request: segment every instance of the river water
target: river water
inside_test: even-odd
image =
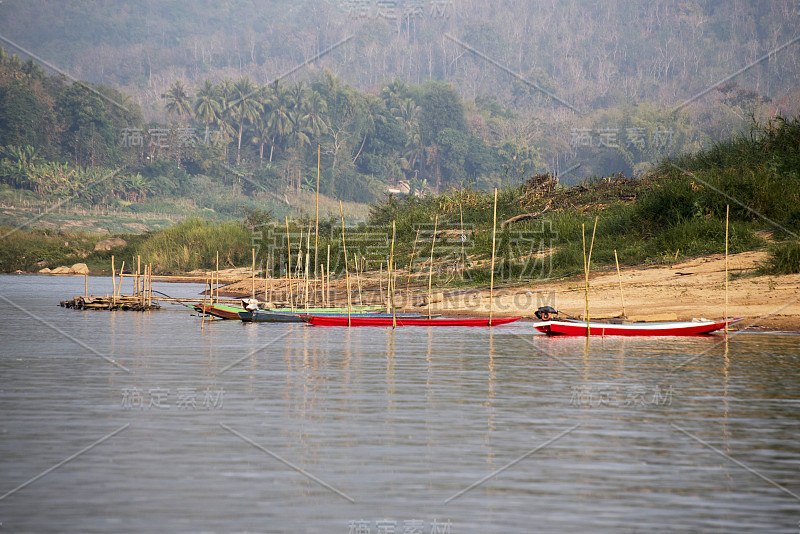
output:
[[[799,532],[800,523],[800,336],[759,334],[665,339],[550,339],[533,333],[530,323],[488,328],[333,328],[220,321],[205,325],[186,308],[169,305],[157,312],[87,312],[61,309],[57,302],[83,293],[83,277],[0,276],[0,530],[11,532],[163,532],[488,533],[567,532]],[[194,296],[202,289],[197,285],[155,284],[171,296]],[[90,278],[91,293],[110,293],[110,280]]]

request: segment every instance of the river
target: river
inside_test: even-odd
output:
[[[799,532],[800,523],[800,335],[734,334],[729,337],[552,339],[534,334],[529,322],[494,328],[346,328],[216,322],[204,325],[190,310],[172,304],[153,312],[86,312],[59,308],[58,302],[82,293],[84,278],[0,275],[0,530],[11,532],[299,532],[349,533],[708,532]],[[155,284],[154,288],[174,296],[196,296],[202,287],[191,284]],[[89,278],[91,293],[111,291],[109,279]]]

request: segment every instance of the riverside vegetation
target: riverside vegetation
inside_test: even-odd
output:
[[[517,186],[506,186],[498,191],[498,222],[526,213],[539,213],[540,217],[506,225],[497,232],[497,272],[506,280],[526,280],[575,274],[583,271],[582,225],[586,225],[588,240],[595,217],[599,217],[592,261],[596,267],[614,266],[614,249],[623,264],[673,263],[676,259],[724,252],[726,205],[730,205],[730,253],[767,246],[769,237],[770,262],[761,269],[768,274],[800,273],[800,248],[796,236],[800,231],[800,119],[778,119],[699,153],[666,160],[640,180],[618,176],[593,179],[574,187],[556,186],[550,176],[538,175]],[[367,268],[378,269],[390,237],[392,221],[396,221],[397,235],[395,257],[399,267],[408,267],[414,251],[414,270],[430,259],[430,242],[436,217],[438,250],[433,250],[437,268],[464,267],[451,281],[455,284],[483,284],[489,279],[493,193],[465,188],[423,196],[388,196],[371,206],[367,222],[347,229],[349,260],[362,255]],[[140,254],[160,272],[178,272],[212,267],[218,250],[224,266],[249,266],[252,246],[259,248],[258,265],[267,265],[274,276],[285,272],[286,258],[285,224],[268,210],[250,209],[242,222],[212,222],[194,218],[165,230],[138,235],[125,235],[128,246],[113,252],[122,258]],[[44,261],[51,266],[80,259],[94,269],[107,267],[111,252],[92,252],[100,236],[36,230],[15,232],[4,238],[0,253],[0,270],[34,270]],[[341,258],[341,223],[337,214],[328,213],[319,223],[320,264],[325,262],[329,245],[333,259]],[[297,267],[301,234],[305,250],[309,229],[314,232],[313,210],[290,221],[292,260]],[[466,238],[464,260],[459,253],[462,219]],[[424,237],[414,246],[419,228]],[[531,253],[540,253],[536,262],[530,259]],[[344,263],[332,263],[342,273]],[[313,260],[313,232],[310,240]]]

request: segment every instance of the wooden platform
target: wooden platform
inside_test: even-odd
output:
[[[148,304],[138,297],[126,296],[121,296],[112,298],[103,296],[77,296],[71,300],[61,301],[59,306],[80,310],[108,310],[143,311],[156,310],[162,307],[158,304],[152,303]]]

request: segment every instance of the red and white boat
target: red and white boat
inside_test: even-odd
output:
[[[634,322],[617,324],[609,322],[589,322],[588,329],[585,321],[566,319],[559,319],[533,323],[534,328],[539,331],[551,336],[587,336],[587,329],[590,336],[682,336],[708,334],[739,322],[743,318],[737,318],[723,321],[702,320],[696,320],[680,322]]]

